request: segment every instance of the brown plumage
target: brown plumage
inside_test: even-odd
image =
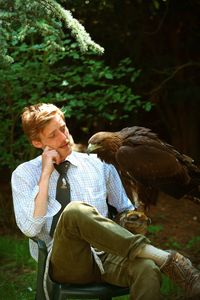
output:
[[[144,204],[145,208],[150,207],[151,204],[155,204],[157,200],[159,191],[164,192],[176,198],[181,198],[186,195],[200,203],[199,197],[200,193],[199,184],[200,186],[200,169],[196,166],[191,158],[179,152],[172,146],[158,138],[158,136],[149,129],[142,127],[135,126],[122,129],[123,130],[116,132],[99,132],[93,135],[89,140],[88,152],[95,152],[99,158],[107,163],[114,165],[118,171],[128,196],[134,202],[138,202],[136,205]]]

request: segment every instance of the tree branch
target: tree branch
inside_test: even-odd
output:
[[[200,63],[196,62],[189,62],[184,64],[183,64],[175,68],[173,72],[164,80],[155,88],[151,90],[148,94],[153,95],[163,88],[164,84],[165,86],[167,82],[174,78],[177,73],[183,69],[188,67],[195,66],[200,67]],[[160,73],[162,72],[160,71],[156,71]],[[164,73],[163,71],[162,73]]]

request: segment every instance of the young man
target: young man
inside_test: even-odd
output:
[[[171,251],[167,252],[154,247],[145,236],[138,234],[133,234],[109,219],[107,201],[119,212],[135,209],[125,194],[122,184],[115,168],[100,161],[96,156],[73,152],[70,142],[70,135],[62,111],[52,104],[43,103],[24,108],[22,116],[22,124],[25,133],[34,147],[42,149],[42,155],[20,165],[12,174],[12,188],[15,214],[17,223],[22,232],[29,237],[37,237],[44,240],[50,252],[50,261],[49,272],[54,281],[70,283],[85,283],[103,281],[117,285],[130,287],[130,298],[136,300],[155,300],[160,299],[160,270],[169,276],[184,289],[188,298],[200,299],[200,273],[192,266],[190,261],[177,252]],[[62,182],[62,187],[66,192],[70,192],[70,202],[62,212],[56,226],[52,225],[58,212],[61,208],[56,191],[57,183],[59,176],[57,169],[64,161],[68,161],[68,169]],[[37,259],[36,247],[32,241],[30,248],[32,256]],[[52,227],[57,226],[53,236]]]

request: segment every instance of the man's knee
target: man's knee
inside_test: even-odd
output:
[[[78,229],[79,225],[83,225],[81,224],[85,222],[85,218],[84,220],[86,214],[85,209],[86,203],[79,201],[71,201],[65,208],[62,213],[59,221],[56,228],[55,235],[56,236],[60,236],[63,234],[68,235],[73,233],[74,234],[78,234],[79,230]]]
[[[70,213],[76,212],[80,210],[81,210],[82,206],[83,206],[84,202],[80,201],[73,201],[69,203],[65,208],[63,212],[69,213],[67,212],[71,212]]]
[[[80,223],[83,218],[87,218],[90,216],[90,212],[94,210],[94,207],[86,203],[79,201],[72,201],[67,205],[62,214],[62,220],[65,222],[70,222],[70,223],[75,221]]]

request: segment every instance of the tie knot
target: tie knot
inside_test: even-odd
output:
[[[57,171],[61,174],[66,174],[70,165],[70,162],[69,161],[65,161],[63,162],[58,165],[55,164],[54,166]]]

